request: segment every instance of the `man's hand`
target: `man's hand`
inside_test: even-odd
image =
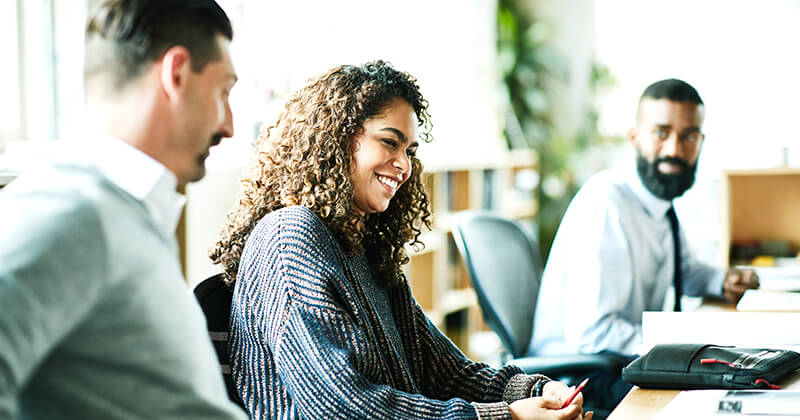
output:
[[[591,420],[593,413],[588,411],[584,416],[581,409],[583,399],[580,393],[567,408],[561,409],[562,402],[550,397],[533,397],[515,401],[509,405],[513,420]]]
[[[725,299],[729,302],[733,303],[737,303],[747,289],[758,289],[760,285],[759,280],[756,274],[753,270],[742,270],[735,268],[729,268],[723,284],[723,291]]]

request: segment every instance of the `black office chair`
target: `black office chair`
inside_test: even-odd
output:
[[[199,283],[194,289],[194,293],[206,318],[207,329],[218,358],[222,375],[228,392],[229,398],[243,408],[245,407],[234,386],[231,372],[228,346],[230,314],[233,292],[224,282],[222,274],[216,274]]]
[[[457,248],[465,263],[485,321],[499,337],[504,349],[506,363],[518,366],[528,373],[540,373],[572,384],[592,371],[600,370],[618,374],[622,367],[614,358],[597,354],[525,357],[528,351],[533,329],[536,306],[543,266],[536,241],[517,223],[488,212],[470,210],[457,213],[452,231]]]

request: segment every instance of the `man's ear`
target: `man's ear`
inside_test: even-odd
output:
[[[633,127],[629,129],[628,130],[625,137],[631,145],[635,147],[637,146],[636,135],[637,132],[635,127]]]
[[[176,101],[181,95],[182,91],[186,86],[187,81],[191,67],[190,56],[189,52],[185,47],[179,46],[173,46],[165,52],[162,58],[161,74],[160,72],[162,87],[170,101]]]

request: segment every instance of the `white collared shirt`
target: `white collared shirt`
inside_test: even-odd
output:
[[[174,235],[183,207],[186,202],[186,197],[177,192],[177,177],[162,164],[138,149],[123,141],[111,136],[107,136],[88,141],[84,151],[85,155],[110,181],[135,198],[142,202],[155,223],[163,233],[170,237]]]
[[[665,299],[672,290],[674,274],[674,247],[671,228],[666,213],[672,202],[657,198],[643,185],[634,167],[624,169],[608,170],[595,175],[583,186],[571,203],[561,223],[546,266],[539,293],[530,353],[538,355],[592,353],[607,350],[632,355],[641,341],[642,312],[665,310]],[[720,295],[725,271],[702,263],[693,256],[681,228],[681,236],[683,293],[690,296]]]

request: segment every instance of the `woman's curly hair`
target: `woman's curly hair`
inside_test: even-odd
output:
[[[301,205],[313,211],[333,233],[348,255],[366,254],[377,280],[385,285],[396,285],[403,281],[401,267],[409,261],[403,244],[409,243],[417,248],[425,245],[419,240],[423,227],[430,229],[431,221],[430,205],[421,179],[422,163],[415,157],[411,158],[412,175],[397,191],[386,211],[361,217],[353,211],[353,186],[351,182],[351,158],[354,148],[353,139],[363,132],[363,122],[379,115],[397,98],[405,100],[414,109],[420,129],[419,139],[429,143],[431,125],[427,102],[421,94],[415,78],[407,73],[396,70],[385,61],[373,61],[360,66],[345,65],[334,68],[314,79],[290,98],[277,121],[258,138],[256,159],[248,174],[241,181],[240,198],[227,217],[227,223],[209,254],[213,262],[223,266],[226,283],[232,285],[235,281],[245,242],[259,220],[271,211],[293,205]]]

